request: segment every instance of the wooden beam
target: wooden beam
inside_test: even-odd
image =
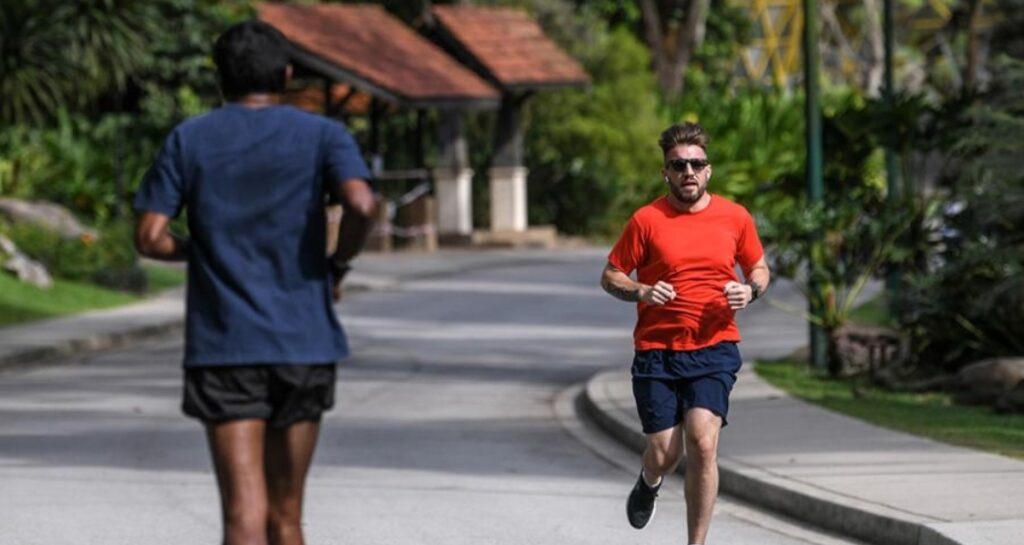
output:
[[[426,111],[422,109],[418,109],[415,114],[416,116],[416,121],[414,133],[414,160],[417,168],[423,168],[425,164],[424,134]]]
[[[522,142],[523,138],[521,123],[521,109],[526,100],[531,95],[530,91],[525,93],[506,93],[503,97],[498,115],[498,119],[495,130],[494,151],[492,166],[497,167],[511,167],[522,166],[523,160]]]

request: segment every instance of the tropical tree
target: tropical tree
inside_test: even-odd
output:
[[[146,61],[146,38],[156,21],[151,3],[128,0],[83,0],[72,2],[49,0],[9,0],[0,5],[0,122],[10,124],[40,124],[53,118],[62,107],[77,107],[87,103],[109,88],[124,88],[130,74]]]
[[[1021,158],[1024,153],[1024,102],[1018,90],[1024,83],[1024,61],[1003,56],[993,64],[993,87],[959,120],[962,125],[948,153],[960,159],[960,167],[950,174],[947,204],[931,221],[939,227],[929,266],[909,276],[904,306],[910,310],[904,321],[921,364],[939,370],[952,370],[977,358],[1024,354],[1024,230],[1024,171],[1021,167]]]
[[[641,0],[640,4],[643,17],[644,35],[651,52],[652,60],[659,85],[667,97],[674,97],[682,92],[685,72],[694,54],[704,41],[708,16],[711,8],[711,0]]]

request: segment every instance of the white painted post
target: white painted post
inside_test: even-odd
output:
[[[527,216],[527,181],[528,168],[520,166],[497,166],[489,169],[490,191],[490,206],[491,230],[496,232],[501,231],[523,232],[527,230],[528,225]]]

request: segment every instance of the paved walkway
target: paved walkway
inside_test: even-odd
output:
[[[747,369],[734,394],[729,427],[723,435],[720,460],[723,492],[872,543],[903,545],[1024,545],[1024,462],[950,446],[874,427],[796,400],[764,383]],[[61,356],[126,344],[181,328],[183,307],[180,288],[153,299],[117,309],[0,329],[0,370],[43,363]],[[347,285],[349,289],[398,289],[406,280],[442,277],[448,272],[501,267],[560,259],[555,251],[502,251],[480,252],[447,251],[433,254],[372,255],[361,258]],[[636,446],[642,442],[626,372],[601,373],[589,380],[580,404],[602,427],[624,442]]]
[[[28,367],[45,364],[80,353],[116,348],[182,330],[184,317],[184,288],[175,288],[150,299],[114,309],[88,312],[68,317],[33,322],[26,325],[0,328],[0,370]],[[370,254],[360,257],[345,283],[346,291],[397,289],[403,281],[443,276],[447,273],[525,264],[559,259],[557,252],[546,250],[498,250],[488,251],[451,250],[433,253]],[[596,253],[606,253],[602,250],[592,250]]]
[[[759,379],[753,371],[745,367],[730,401],[730,424],[722,434],[719,459],[722,492],[871,543],[902,545],[1024,545],[1024,461],[952,446],[880,428],[797,400]],[[588,382],[581,405],[606,431],[639,451],[644,442],[633,401],[628,372],[599,373]]]

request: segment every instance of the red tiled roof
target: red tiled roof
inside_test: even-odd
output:
[[[580,65],[545,35],[539,24],[524,11],[512,8],[459,5],[441,5],[432,7],[432,12],[442,28],[499,82],[505,87],[520,87],[586,84],[590,78]]]
[[[377,5],[288,5],[265,3],[258,7],[260,19],[278,28],[300,50],[344,73],[351,75],[413,104],[426,102],[470,100],[497,101],[499,93],[489,84]]]

